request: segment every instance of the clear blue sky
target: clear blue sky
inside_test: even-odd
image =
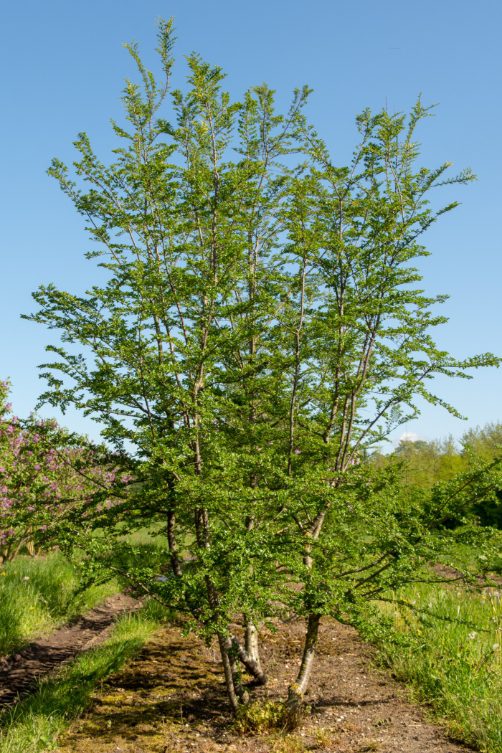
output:
[[[194,50],[228,72],[228,88],[236,95],[249,86],[266,81],[286,102],[293,87],[307,83],[314,88],[308,113],[341,164],[348,160],[355,141],[354,116],[365,107],[407,110],[420,92],[425,103],[439,103],[435,116],[422,127],[423,160],[430,166],[449,159],[459,168],[471,166],[480,180],[455,192],[463,204],[425,237],[432,255],[423,264],[426,290],[452,295],[442,311],[451,319],[438,336],[440,344],[460,356],[489,350],[501,354],[502,242],[498,219],[502,204],[501,177],[502,67],[501,52],[502,4],[497,0],[425,0],[421,2],[360,0],[351,4],[337,0],[255,0],[251,2],[192,0],[88,0],[84,4],[60,0],[24,0],[3,3],[0,15],[0,47],[3,111],[0,121],[0,206],[2,215],[0,249],[2,292],[0,299],[0,378],[11,377],[15,410],[21,417],[31,411],[43,386],[37,376],[37,365],[44,360],[44,347],[52,335],[39,326],[20,319],[20,313],[32,311],[31,292],[41,283],[52,282],[74,292],[93,280],[93,266],[81,256],[89,246],[80,217],[45,172],[53,155],[71,162],[73,138],[85,129],[103,159],[114,145],[108,119],[121,115],[120,94],[124,77],[134,74],[123,41],[138,41],[147,63],[155,64],[156,18],[174,16],[177,30],[177,84],[182,82],[185,69],[184,56]],[[502,371],[490,370],[475,375],[473,380],[437,385],[442,395],[470,418],[465,424],[438,409],[426,408],[420,419],[402,429],[429,438],[462,434],[466,427],[501,420]],[[96,430],[76,414],[67,414],[62,423],[96,436]]]

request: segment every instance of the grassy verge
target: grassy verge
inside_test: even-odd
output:
[[[441,561],[443,561],[458,568],[480,574],[485,573],[491,573],[496,577],[502,575],[502,531],[493,529],[482,529],[484,533],[483,545],[479,548],[467,543],[457,543],[451,550],[450,557],[443,557]]]
[[[472,745],[485,753],[500,753],[502,749],[502,611],[501,591],[489,588],[480,594],[466,589],[419,584],[409,587],[389,597],[409,602],[419,611],[413,611],[397,604],[385,603],[366,620],[361,633],[378,645],[380,661],[392,668],[395,677],[411,684],[418,699],[429,704],[436,714],[444,720],[452,736]]]
[[[50,630],[92,607],[108,596],[119,591],[116,581],[80,590],[81,580],[77,569],[60,553],[55,552],[43,557],[30,557],[20,556],[0,568],[0,655],[14,651],[27,641]]]
[[[119,669],[127,659],[136,653],[159,626],[167,613],[155,604],[150,604],[134,615],[126,615],[119,620],[108,640],[101,645],[83,654],[59,673],[56,677],[41,682],[37,691],[0,718],[0,753],[40,753],[57,748],[57,738],[73,719],[84,710],[96,685],[111,673]]]

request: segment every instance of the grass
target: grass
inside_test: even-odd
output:
[[[80,590],[81,581],[78,570],[59,551],[44,556],[34,557],[20,556],[0,568],[0,655],[14,651],[31,639],[51,630],[75,616],[91,608],[108,596],[118,591],[118,584],[112,581],[104,584]]]
[[[429,703],[435,714],[444,720],[452,737],[472,745],[485,753],[502,753],[502,592],[496,589],[486,589],[480,593],[463,588],[441,587],[435,585],[415,584],[390,597],[409,602],[420,612],[395,604],[383,603],[379,612],[372,613],[362,630],[362,634],[377,644],[381,661],[392,669],[396,678],[410,683],[418,700]]]
[[[41,682],[37,691],[0,718],[0,753],[40,753],[57,748],[57,739],[73,719],[85,709],[97,684],[111,673],[119,669],[128,658],[136,654],[165,618],[166,612],[157,605],[151,603],[137,613],[122,617],[117,623],[111,635],[102,645],[83,654],[60,672],[57,676]]]
[[[475,573],[492,573],[496,575],[502,575],[502,531],[493,529],[480,529],[484,531],[484,538],[483,545],[479,548],[468,543],[463,543],[457,542],[451,550],[451,555],[448,557],[443,557],[442,560],[455,567],[468,570]]]

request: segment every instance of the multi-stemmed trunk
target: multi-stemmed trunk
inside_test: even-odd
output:
[[[231,636],[232,646],[236,656],[240,661],[253,679],[253,684],[258,685],[263,685],[267,683],[267,678],[262,666],[259,653],[258,632],[253,622],[248,620],[245,627],[245,644],[244,646],[237,640],[235,636]]]
[[[266,677],[262,669],[257,651],[258,643],[256,630],[253,625],[255,633],[252,639],[253,652],[249,653],[242,645],[240,641],[228,631],[218,630],[217,635],[228,697],[233,710],[237,711],[239,705],[248,701],[249,695],[242,683],[241,673],[239,663],[241,663],[254,679],[256,685],[266,683]],[[199,548],[206,548],[210,547],[209,520],[207,510],[201,508],[195,512],[195,524],[197,541]],[[220,605],[220,596],[209,574],[205,577],[208,602],[213,612],[217,612]],[[247,630],[246,632],[246,646],[247,644]]]
[[[231,634],[227,635],[219,631],[218,640],[229,700],[234,712],[243,704],[249,702],[249,694],[242,682],[240,664],[252,676],[254,685],[262,685],[266,683],[266,676],[263,670],[258,656],[249,654],[236,637]]]

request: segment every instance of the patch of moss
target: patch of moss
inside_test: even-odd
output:
[[[273,729],[281,729],[285,727],[286,719],[286,711],[283,703],[268,701],[256,701],[240,707],[237,713],[234,725],[237,732],[241,734],[260,734]]]

